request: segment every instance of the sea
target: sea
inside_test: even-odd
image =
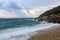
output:
[[[1,18],[0,21],[0,40],[28,40],[30,37],[31,36],[37,33],[34,31],[41,30],[52,27],[52,26],[57,24],[52,23],[48,23],[44,21],[38,21],[33,18]]]

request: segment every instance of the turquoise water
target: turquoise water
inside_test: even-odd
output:
[[[0,30],[11,28],[24,27],[31,27],[31,26],[39,24],[39,22],[34,20],[31,18],[32,19],[26,18],[21,18],[19,19],[0,19]]]
[[[28,40],[28,39],[30,36],[35,34],[37,30],[42,30],[48,28],[49,28],[53,25],[56,25],[52,23],[49,23],[41,21],[40,22],[35,20],[32,18],[15,18],[13,19],[0,19],[0,40]]]

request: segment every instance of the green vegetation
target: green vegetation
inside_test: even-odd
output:
[[[60,12],[60,6],[59,6],[57,7],[56,7],[52,9],[45,12],[41,15],[39,16],[47,16],[53,14],[59,14]]]
[[[38,21],[44,21],[56,23],[60,23],[60,6],[59,6],[57,7],[56,7],[52,9],[45,12],[38,17],[34,19],[38,19]]]

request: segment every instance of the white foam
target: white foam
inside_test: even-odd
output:
[[[45,29],[50,27],[54,25],[58,25],[57,24],[47,23],[45,24],[40,24],[33,26],[29,27],[25,27],[15,28],[4,30],[0,31],[0,40],[26,40],[31,36],[28,36],[33,34],[34,33],[30,34],[30,33],[35,31]],[[28,33],[29,33],[29,34],[28,35]]]

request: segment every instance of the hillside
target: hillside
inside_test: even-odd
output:
[[[38,21],[44,21],[56,23],[60,23],[60,6],[58,6],[54,8],[45,12],[38,17],[34,19],[38,19]]]

